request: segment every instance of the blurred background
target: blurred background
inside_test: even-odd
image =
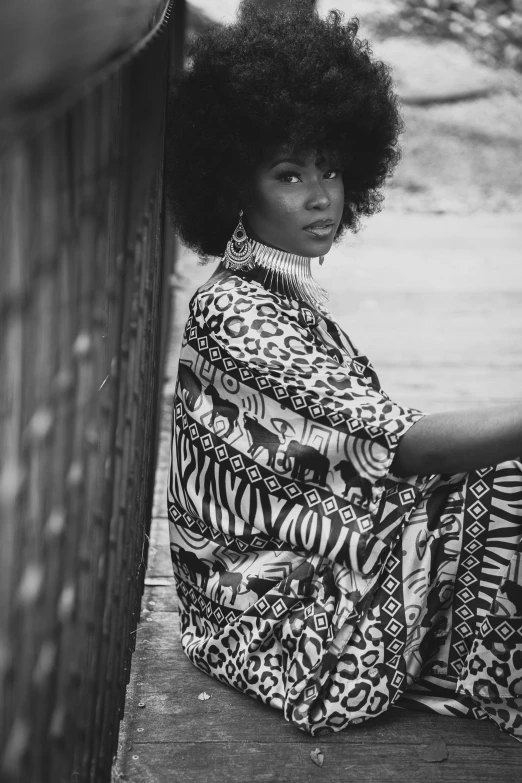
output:
[[[3,783],[106,783],[116,750],[127,779],[149,780],[126,741],[129,723],[140,710],[140,683],[153,676],[144,628],[158,649],[175,641],[160,637],[173,611],[173,586],[165,527],[171,416],[180,336],[191,294],[214,271],[176,243],[163,199],[163,156],[169,75],[183,66],[187,42],[208,25],[231,22],[238,4],[232,0],[89,0],[0,0],[0,511],[0,777]],[[360,35],[370,40],[374,53],[392,66],[406,125],[401,163],[387,188],[383,211],[335,247],[314,275],[331,293],[330,310],[376,368],[384,388],[395,401],[430,411],[522,400],[522,0],[316,0],[321,15],[333,7],[360,18]],[[117,735],[126,704],[126,724]]]

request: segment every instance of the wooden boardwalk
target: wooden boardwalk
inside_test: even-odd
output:
[[[441,781],[512,783],[522,780],[522,746],[487,721],[479,722],[392,710],[385,716],[336,735],[311,738],[284,721],[282,715],[196,670],[183,655],[179,643],[179,621],[169,553],[165,497],[170,443],[170,419],[180,336],[189,296],[211,273],[213,267],[199,267],[189,253],[181,257],[180,271],[185,277],[185,286],[177,291],[163,401],[162,425],[147,579],[114,780],[132,783],[251,783],[316,783],[374,783],[395,779],[410,783]],[[396,400],[430,412],[507,400],[522,400],[522,222],[519,216],[465,217],[428,217],[387,214],[373,218],[367,229],[330,254],[316,276],[333,292],[331,309],[359,348],[370,356],[388,393]],[[425,748],[442,737],[448,745],[448,759],[439,764],[423,761]],[[310,752],[319,747],[324,754],[324,766],[319,768],[310,760]],[[203,690],[212,696],[208,701],[197,700]]]

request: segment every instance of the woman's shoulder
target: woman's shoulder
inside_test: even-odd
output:
[[[214,276],[198,289],[191,302],[191,317],[201,328],[227,343],[236,340],[249,343],[253,353],[254,348],[261,349],[260,338],[268,341],[265,347],[273,351],[277,343],[283,346],[286,353],[292,347],[303,355],[317,349],[341,365],[360,353],[335,321],[306,302],[287,298],[265,287],[260,282],[238,274],[225,273]]]
[[[191,313],[215,322],[216,317],[221,324],[225,319],[235,319],[239,322],[257,321],[261,318],[287,324],[295,320],[300,321],[299,314],[300,310],[299,305],[265,288],[258,282],[239,275],[226,272],[214,276],[197,290],[192,299],[190,305]]]

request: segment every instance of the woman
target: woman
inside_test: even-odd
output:
[[[326,296],[310,275],[310,258],[322,258],[346,229],[356,231],[360,217],[374,213],[381,204],[380,188],[397,161],[401,122],[388,70],[357,37],[357,24],[334,12],[324,21],[307,4],[297,2],[276,14],[245,5],[235,25],[206,33],[193,46],[192,65],[174,84],[168,184],[173,217],[182,239],[204,257],[223,256],[219,269],[193,297],[183,341],[173,419],[173,443],[168,501],[173,563],[179,593],[183,648],[196,667],[282,711],[304,731],[338,730],[378,715],[393,705],[492,720],[522,741],[522,464],[515,460],[522,450],[522,408],[515,404],[466,412],[426,415],[388,399],[371,365],[336,324],[325,306]]]

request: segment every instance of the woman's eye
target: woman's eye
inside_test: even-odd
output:
[[[277,179],[283,182],[292,183],[299,182],[300,178],[299,174],[295,172],[281,172],[277,177]]]
[[[277,174],[277,179],[282,182],[293,184],[297,183],[302,181],[301,174],[298,172],[285,171]],[[328,170],[323,174],[323,178],[328,179],[333,179],[341,177],[341,172],[338,170]]]

